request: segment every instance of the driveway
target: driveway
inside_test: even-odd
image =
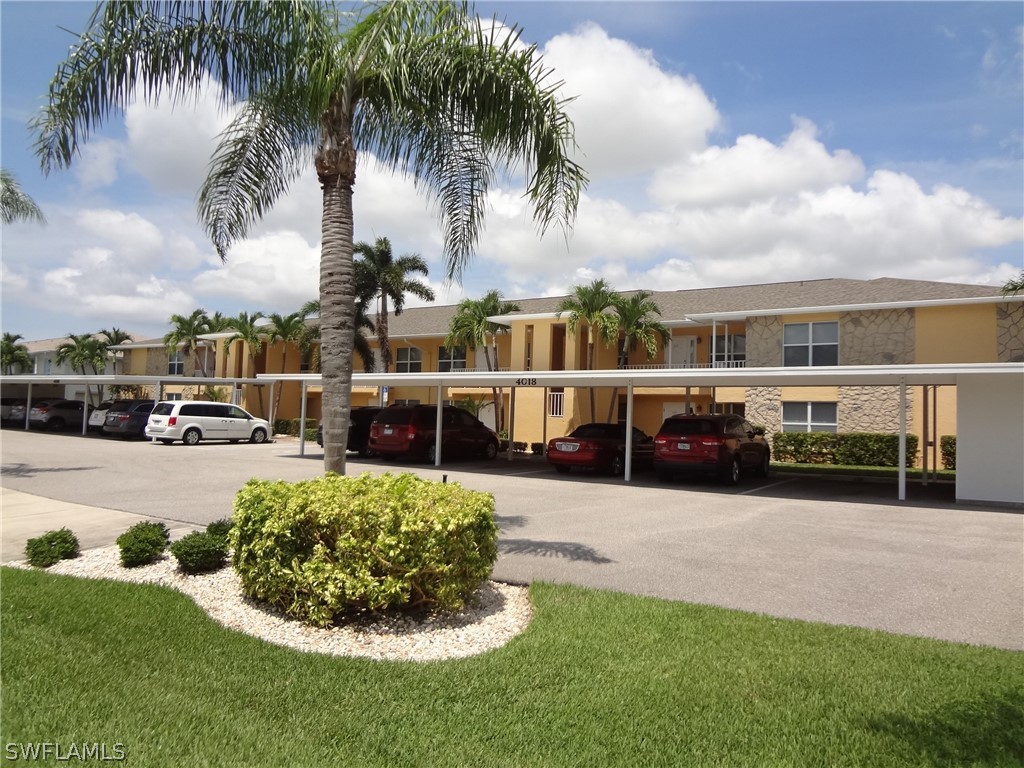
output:
[[[786,617],[1024,650],[1024,516],[1019,511],[953,503],[950,486],[912,488],[908,502],[896,502],[894,484],[824,482],[811,478],[774,477],[729,488],[702,481],[664,485],[642,475],[636,483],[584,475],[557,476],[540,460],[499,461],[488,463],[452,463],[439,469],[413,464],[350,460],[349,471],[408,471],[494,493],[501,532],[495,578],[520,582],[546,580],[714,605]],[[1,485],[6,489],[110,511],[107,536],[98,535],[90,517],[91,544],[111,543],[138,516],[160,519],[181,531],[230,514],[234,492],[251,477],[292,480],[314,477],[322,472],[322,455],[314,444],[302,458],[294,440],[259,446],[214,444],[185,447],[3,430]],[[19,558],[26,537],[54,527],[87,523],[82,511],[70,506],[33,517],[19,504],[16,524],[6,501],[3,510],[3,559]]]

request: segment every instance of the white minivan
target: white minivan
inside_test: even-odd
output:
[[[156,404],[149,418],[145,431],[146,437],[168,445],[179,439],[186,445],[195,445],[201,440],[227,440],[234,443],[244,440],[254,443],[264,443],[271,435],[269,421],[255,417],[236,405],[215,402],[193,401],[163,401]]]

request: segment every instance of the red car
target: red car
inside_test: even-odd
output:
[[[678,473],[699,473],[715,475],[730,485],[735,485],[743,474],[750,473],[763,477],[768,474],[770,462],[770,448],[764,437],[748,422],[736,415],[687,416],[679,415],[666,419],[654,440],[654,468],[659,480],[668,480]]]
[[[593,469],[615,475],[623,475],[625,463],[626,428],[624,424],[590,423],[579,427],[567,436],[550,440],[547,447],[547,460],[558,472],[567,473],[574,467]],[[653,455],[653,439],[637,428],[632,429],[632,469],[650,467]]]
[[[409,456],[433,462],[435,458],[437,409],[433,404],[412,406],[391,406],[381,410],[370,425],[369,450],[385,459],[391,459],[400,456]],[[498,453],[499,443],[497,435],[466,410],[450,406],[442,406],[442,457],[484,458],[492,461]]]

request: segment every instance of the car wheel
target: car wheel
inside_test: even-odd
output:
[[[264,443],[267,439],[267,431],[261,428],[256,428],[252,433],[250,439],[250,443],[256,444],[260,444]]]
[[[568,466],[557,464],[553,465],[556,471],[561,474],[569,474],[571,468]]]
[[[484,453],[484,457],[488,460],[493,460],[497,458],[498,449],[497,444],[492,442],[488,442],[485,447]]]
[[[739,458],[735,458],[726,472],[722,477],[722,480],[728,485],[733,486],[737,485],[740,479],[741,473]]]
[[[183,435],[182,440],[185,445],[192,446],[196,445],[201,440],[201,435],[198,429],[190,428]]]
[[[620,476],[624,474],[625,464],[623,455],[616,454],[612,459],[609,465],[609,471],[612,476]]]

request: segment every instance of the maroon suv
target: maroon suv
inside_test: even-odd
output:
[[[370,428],[369,449],[385,458],[408,456],[424,459],[431,462],[435,461],[435,449],[437,409],[433,404],[412,406],[391,406],[383,409],[374,419]],[[498,452],[499,442],[496,434],[466,410],[445,405],[442,410],[442,458],[457,456],[462,457],[494,459]]]
[[[735,485],[743,474],[750,473],[760,476],[768,475],[770,460],[770,448],[766,440],[742,417],[734,415],[722,415],[690,416],[678,415],[666,419],[654,440],[654,467],[659,480],[668,480],[678,473],[695,473],[714,474],[730,485]]]

